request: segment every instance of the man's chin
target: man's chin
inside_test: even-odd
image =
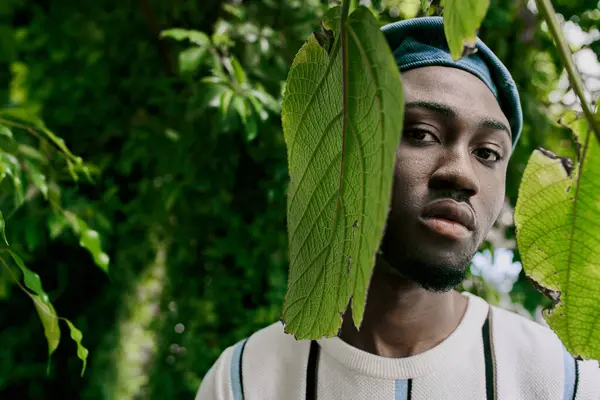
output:
[[[467,272],[468,264],[461,266],[454,266],[417,262],[408,262],[394,263],[390,265],[407,279],[415,283],[428,291],[437,292],[446,292],[453,289],[461,283],[467,277]]]

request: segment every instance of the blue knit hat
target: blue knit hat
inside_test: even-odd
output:
[[[497,57],[479,38],[476,42],[476,52],[457,61],[452,59],[445,37],[442,17],[421,17],[388,24],[381,28],[392,50],[398,66],[401,72],[416,68],[430,66],[444,66],[458,68],[473,74],[482,80],[491,90],[508,120],[511,127],[514,148],[521,133],[523,120],[519,96],[516,86],[508,70]]]

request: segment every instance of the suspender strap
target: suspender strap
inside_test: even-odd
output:
[[[234,348],[232,358],[230,370],[230,380],[231,384],[232,396],[233,400],[244,400],[243,384],[242,363],[242,359],[245,346],[247,342],[247,339],[244,339],[236,344]]]
[[[313,340],[310,345],[307,367],[306,382],[306,400],[316,400],[317,388],[318,365],[318,361],[319,357],[320,347],[317,342]]]
[[[486,386],[486,400],[497,400],[496,387],[496,370],[494,353],[493,348],[493,343],[491,335],[491,315],[492,311],[490,306],[490,310],[482,328],[482,335],[484,351]],[[308,359],[306,377],[306,400],[316,400],[318,368],[318,362],[320,347],[316,341],[311,341]],[[408,379],[408,395],[410,400],[413,381]],[[574,388],[576,393],[577,380],[575,380]],[[578,366],[574,364],[572,369],[577,370]],[[569,398],[564,400],[575,400],[575,397]],[[575,372],[575,377],[579,374]]]
[[[564,351],[564,389],[563,400],[574,400],[576,399],[579,380],[579,366],[577,362],[565,348]]]
[[[496,389],[496,380],[495,361],[493,349],[493,344],[491,336],[491,315],[492,311],[491,306],[487,317],[482,328],[482,334],[484,351],[485,369],[486,395],[486,400],[497,400]]]

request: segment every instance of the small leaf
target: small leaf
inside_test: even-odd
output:
[[[13,155],[15,155],[18,151],[18,143],[14,141],[13,137],[11,136],[0,135],[0,150],[2,150]]]
[[[9,246],[5,231],[5,222],[2,211],[0,209],[0,235],[7,246]]]
[[[396,153],[402,131],[404,102],[400,74],[388,44],[372,12],[361,6],[342,23],[339,7],[330,9],[324,19],[324,27],[334,32],[335,41],[329,54],[312,35],[297,54],[288,75],[282,110],[282,119],[287,151],[290,180],[288,191],[287,212],[290,264],[288,287],[282,313],[286,332],[294,334],[297,339],[316,339],[337,334],[342,322],[341,314],[345,312],[351,299],[352,313],[355,326],[360,326],[363,317],[368,285],[386,222],[391,194]]]
[[[76,167],[75,165],[71,160],[67,159],[67,168],[72,179],[76,182],[78,181],[78,176],[76,171]]]
[[[206,49],[201,47],[193,47],[182,51],[179,55],[179,70],[181,74],[186,74],[191,73],[196,71],[198,67],[202,62],[206,53]]]
[[[221,108],[220,106],[221,114],[222,118],[224,119],[228,113],[230,104],[234,94],[235,93],[231,90],[227,90],[222,93],[221,98]]]
[[[249,111],[248,106],[243,97],[239,96],[234,96],[233,101],[233,106],[234,108],[237,112],[241,119],[245,127],[246,123],[248,117]]]
[[[490,2],[489,0],[446,0],[443,13],[444,23],[444,29],[450,51],[454,60],[460,59],[463,55],[469,54],[475,47],[477,32],[487,12]]]
[[[254,113],[258,115],[260,119],[260,120],[264,121],[268,118],[268,114],[264,107],[263,106],[257,98],[251,94],[247,96],[247,100],[249,100],[254,109]]]
[[[278,113],[281,111],[281,104],[274,98],[263,90],[251,90],[251,94],[259,100],[260,100],[262,104],[272,111]]]
[[[46,176],[42,174],[40,170],[32,163],[29,161],[25,161],[28,168],[30,176],[33,182],[47,200],[48,194],[48,187],[46,179]]]
[[[47,225],[51,239],[56,239],[64,230],[67,225],[67,221],[61,213],[57,212],[50,214],[47,220]]]
[[[7,166],[1,158],[0,156],[0,181],[1,183],[8,174],[8,168]]]
[[[43,301],[40,296],[35,295],[31,295],[35,307],[43,326],[45,335],[48,343],[49,356],[51,356],[58,346],[60,342],[60,330],[58,317],[54,308],[51,303]]]
[[[160,33],[161,38],[169,37],[179,41],[188,39],[187,40],[200,46],[204,46],[210,43],[210,39],[205,33],[194,30],[189,30],[178,28],[174,28],[165,30]]]
[[[14,156],[10,154],[0,152],[0,173],[3,177],[6,175],[11,176],[14,189],[14,198],[15,208],[19,207],[24,201],[24,196],[21,178],[21,165],[18,159]]]
[[[247,81],[247,76],[243,68],[236,58],[233,55],[231,58],[231,63],[234,73],[235,78],[238,84],[240,85],[244,85]]]
[[[24,108],[5,108],[0,110],[0,116],[16,119],[31,125],[33,127],[43,132],[63,153],[69,157],[76,158],[67,147],[63,139],[57,136],[47,128],[43,121],[37,116],[35,111]]]
[[[223,10],[227,12],[240,20],[244,18],[246,8],[245,7],[241,7],[238,5],[223,3]]]
[[[35,160],[43,164],[47,164],[48,163],[48,159],[38,150],[30,146],[23,144],[19,144],[18,147],[19,153],[33,160]]]
[[[10,250],[10,253],[13,259],[22,272],[24,277],[24,282],[27,288],[29,289],[37,295],[38,295],[44,304],[49,303],[49,298],[45,291],[43,290],[41,280],[38,274],[32,271],[26,267],[22,259],[14,252]]]
[[[5,300],[9,298],[11,293],[11,290],[14,285],[14,280],[9,271],[5,268],[0,268],[0,300]]]
[[[13,139],[13,135],[12,132],[7,126],[3,125],[0,124],[0,136],[3,136]]]
[[[165,136],[170,140],[173,142],[177,142],[180,140],[181,136],[181,134],[177,131],[171,128],[167,128],[166,130],[165,128]]]
[[[256,138],[258,133],[258,129],[256,119],[254,114],[250,114],[247,119],[246,122],[245,127],[246,135],[246,139],[248,142],[252,141]]]
[[[216,76],[210,76],[201,79],[201,82],[220,85],[226,86],[229,86],[229,82],[222,77]]]
[[[421,10],[424,14],[425,13],[429,10],[431,2],[430,0],[421,0]]]
[[[77,353],[78,357],[83,363],[81,374],[83,376],[86,368],[87,362],[87,358],[89,353],[87,349],[81,343],[82,339],[82,335],[81,331],[76,328],[69,320],[65,319],[64,320],[69,327],[71,338],[76,342],[77,346]]]
[[[100,237],[97,231],[90,229],[86,223],[73,213],[69,213],[67,219],[76,235],[78,235],[80,241],[79,244],[88,250],[92,256],[96,265],[101,268],[104,272],[108,274],[108,270],[110,259],[106,253],[102,251]]]

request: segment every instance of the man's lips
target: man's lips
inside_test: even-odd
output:
[[[460,239],[469,236],[475,228],[475,217],[471,207],[464,203],[460,203],[451,199],[441,199],[428,203],[425,207],[421,216],[422,222],[431,229],[439,233],[456,239]]]

